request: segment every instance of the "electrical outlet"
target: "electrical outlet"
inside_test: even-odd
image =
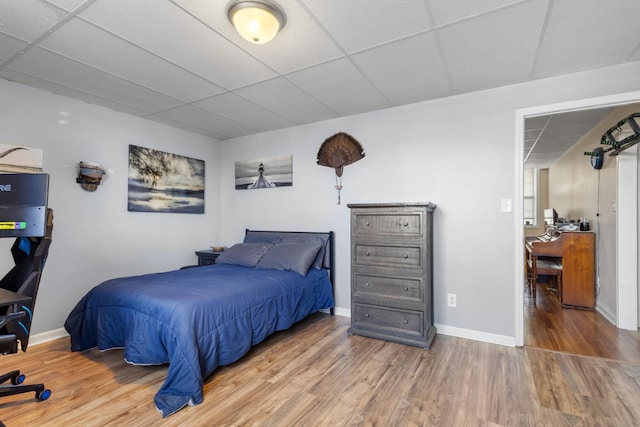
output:
[[[457,298],[456,294],[447,294],[447,305],[450,307],[456,307],[457,305]]]

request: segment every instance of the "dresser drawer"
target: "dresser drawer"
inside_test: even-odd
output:
[[[424,337],[424,316],[423,312],[417,311],[402,310],[385,307],[353,303],[352,326],[357,329],[371,329],[392,335],[399,334],[416,338]]]
[[[377,301],[387,301],[385,305],[410,304],[420,304],[424,302],[424,285],[422,278],[373,276],[365,274],[354,273],[353,282],[354,289],[352,298],[356,301],[372,302]]]
[[[423,236],[423,213],[417,210],[413,210],[402,214],[391,212],[368,212],[364,213],[354,212],[353,218],[353,231],[355,236],[385,236],[408,237],[418,238]]]
[[[402,267],[423,268],[422,246],[401,246],[381,245],[365,244],[355,243],[353,248],[354,264],[358,265],[375,266]]]

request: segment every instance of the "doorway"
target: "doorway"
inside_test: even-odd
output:
[[[625,262],[621,262],[619,255],[616,265],[616,296],[615,319],[617,328],[633,330],[637,335],[638,321],[638,221],[637,202],[638,198],[637,155],[626,156],[624,161],[619,163],[619,174],[623,174],[623,181],[619,178],[616,220],[618,226],[616,231],[617,253],[623,255]],[[524,126],[526,119],[551,114],[558,114],[586,109],[617,107],[640,102],[640,92],[629,93],[519,110],[516,113],[516,200],[522,200],[523,176]],[[516,257],[516,303],[516,345],[524,346],[524,317],[525,289],[522,282],[522,273],[524,269],[524,244],[523,210],[521,204],[516,204],[515,214],[516,228],[515,254],[522,254]],[[626,163],[633,156],[633,168]],[[634,169],[636,179],[628,179]]]

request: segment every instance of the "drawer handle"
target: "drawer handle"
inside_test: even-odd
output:
[[[366,254],[366,256],[370,256],[370,252],[366,252],[365,256]]]
[[[406,286],[405,285],[404,289],[406,292],[410,289]]]
[[[404,254],[403,257],[406,259],[409,257],[408,254]]]
[[[365,224],[368,228],[371,224],[368,220]]]
[[[366,313],[365,316],[367,318],[371,317],[370,316],[369,313]]]
[[[365,287],[370,287],[370,283],[368,282],[366,282],[365,285]]]
[[[408,227],[409,223],[405,221],[403,224],[404,227]]]
[[[404,324],[408,324],[408,322],[405,318],[403,321]]]

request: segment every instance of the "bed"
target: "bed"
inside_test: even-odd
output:
[[[65,328],[70,335],[72,351],[81,351],[97,347],[100,351],[124,347],[124,358],[129,363],[139,365],[169,364],[166,379],[153,399],[157,408],[165,418],[187,405],[197,405],[203,401],[203,382],[217,367],[233,363],[272,333],[289,328],[296,322],[319,310],[328,309],[333,313],[333,233],[286,232],[246,230],[244,241],[224,250],[213,265],[108,280],[93,288],[81,299],[65,321]]]

